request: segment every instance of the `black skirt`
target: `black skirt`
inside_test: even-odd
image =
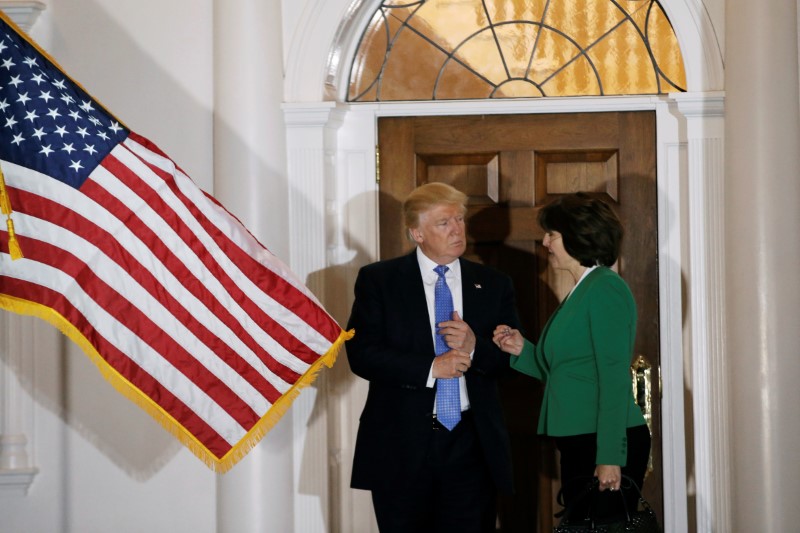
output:
[[[596,433],[562,437],[556,437],[555,441],[560,453],[560,460],[563,504],[569,507],[581,494],[594,475],[597,441]],[[622,474],[631,478],[641,490],[650,454],[651,439],[649,431],[646,425],[627,428],[627,440],[628,446],[626,466],[621,468]],[[595,501],[594,516],[601,520],[614,518],[624,514],[623,502],[617,494],[607,490],[599,493]],[[638,495],[635,490],[624,491],[628,508],[633,512],[638,504]],[[586,516],[589,511],[588,507],[584,509],[576,508],[571,510],[572,516]]]

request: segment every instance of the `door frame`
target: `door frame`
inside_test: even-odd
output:
[[[681,46],[689,92],[660,99],[625,97],[546,99],[540,101],[474,102],[345,105],[345,99],[351,63],[360,37],[380,0],[303,0],[301,12],[288,14],[297,26],[287,40],[284,113],[287,138],[291,252],[290,265],[300,276],[339,264],[346,272],[345,299],[323,300],[330,311],[342,321],[348,316],[355,267],[364,257],[377,258],[377,209],[374,199],[375,131],[378,115],[445,114],[449,113],[514,112],[518,105],[528,108],[523,112],[567,112],[657,108],[659,199],[659,219],[662,317],[673,336],[662,335],[662,354],[665,341],[674,350],[673,371],[684,373],[684,379],[664,383],[665,408],[669,407],[675,415],[661,424],[665,437],[674,429],[674,454],[664,457],[682,476],[673,479],[674,492],[665,478],[665,518],[667,530],[709,533],[731,529],[730,417],[725,364],[724,192],[724,92],[723,48],[725,33],[723,1],[687,0],[662,2]],[[317,442],[315,425],[331,420],[329,428],[348,421],[356,425],[361,404],[351,413],[353,399],[341,400],[332,394],[327,417],[315,417],[314,400],[301,397],[293,404],[294,457],[307,457],[309,448],[329,453],[330,475],[313,485],[322,500],[330,486],[330,531],[372,531],[351,520],[337,521],[336,512],[358,517],[365,497],[347,487],[352,442],[347,442],[348,427],[332,443]],[[325,514],[317,498],[306,498],[308,489],[294,499],[294,517]],[[325,219],[323,227],[309,227],[308,220]],[[670,399],[683,395],[685,411]],[[363,384],[344,386],[352,396]],[[665,250],[674,266],[663,264]],[[295,465],[295,472],[303,471],[304,465]]]
[[[695,508],[697,531],[712,531],[729,500],[727,429],[728,415],[724,359],[723,181],[724,94],[716,92],[650,96],[592,97],[494,101],[421,102],[346,104],[327,102],[284,105],[288,141],[291,227],[291,268],[301,276],[338,266],[344,268],[345,297],[322,303],[344,324],[352,297],[352,287],[358,267],[379,258],[375,148],[378,117],[399,116],[558,113],[649,110],[656,111],[659,277],[661,343],[663,482],[665,531],[687,531],[689,503]],[[371,512],[368,498],[348,488],[354,436],[367,385],[357,380],[345,386],[332,382],[331,387],[342,394],[331,394],[326,409],[329,422],[328,441],[316,443],[337,459],[329,484],[334,531],[364,531]],[[308,239],[309,227],[294,214],[308,210],[327,214],[318,239]],[[308,449],[310,433],[294,443],[297,450]],[[326,294],[324,279],[316,294]]]

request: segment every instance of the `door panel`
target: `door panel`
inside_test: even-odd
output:
[[[467,257],[505,271],[514,281],[519,312],[527,336],[536,339],[544,323],[574,283],[568,275],[550,269],[542,242],[543,234],[535,220],[540,207],[556,195],[581,191],[603,197],[615,208],[626,229],[620,261],[615,267],[630,285],[638,306],[639,322],[635,354],[643,354],[657,371],[659,350],[655,119],[653,112],[534,115],[383,118],[379,120],[380,170],[380,234],[381,258],[389,258],[411,251],[402,226],[401,202],[414,187],[433,180],[449,183],[469,195],[467,219],[468,243]],[[500,382],[505,414],[511,437],[517,494],[500,500],[499,511],[503,532],[551,531],[556,506],[555,497],[559,486],[557,453],[550,439],[535,435],[542,388],[536,380],[514,372]],[[660,410],[656,396],[653,415],[653,471],[647,478],[645,496],[661,515]]]

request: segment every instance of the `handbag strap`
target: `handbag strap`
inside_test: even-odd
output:
[[[641,492],[640,488],[633,479],[626,475],[622,475],[621,489],[634,489],[638,497],[638,502],[647,510],[651,510],[651,506],[644,497]],[[627,481],[628,485],[627,487],[623,487],[622,482],[626,482]]]
[[[620,491],[615,491],[619,496],[622,502],[625,513],[627,523],[631,523],[631,514],[628,505],[627,500],[624,496],[622,483],[626,478],[630,484],[637,488],[638,492],[638,488],[633,480],[627,476],[623,475],[620,483]],[[641,500],[641,494],[639,491],[639,496]]]
[[[562,510],[554,514],[554,517],[559,518],[563,516],[567,519],[569,518],[570,510],[568,506],[564,502],[564,488],[580,482],[584,483],[582,490],[576,495],[573,501],[577,503],[583,501],[591,492],[595,486],[599,483],[597,478],[592,476],[579,476],[569,480],[566,484],[562,482],[561,487],[557,493],[556,502],[564,508]]]

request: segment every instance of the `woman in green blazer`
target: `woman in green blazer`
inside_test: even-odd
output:
[[[592,476],[598,478],[600,491],[597,509],[610,516],[621,510],[621,499],[602,491],[620,490],[622,474],[629,475],[641,488],[650,450],[650,436],[641,411],[634,401],[629,369],[636,331],[636,306],[626,282],[609,267],[617,261],[623,233],[621,223],[610,207],[603,201],[579,193],[560,197],[540,210],[539,223],[545,231],[543,245],[549,250],[549,262],[553,268],[569,272],[577,283],[546,324],[536,345],[525,339],[518,330],[502,324],[495,329],[493,340],[503,350],[515,356],[511,360],[512,368],[545,382],[545,389],[538,427],[538,433],[553,437],[560,452],[562,491],[567,507],[578,496]],[[635,510],[638,495],[628,491],[628,500]]]

